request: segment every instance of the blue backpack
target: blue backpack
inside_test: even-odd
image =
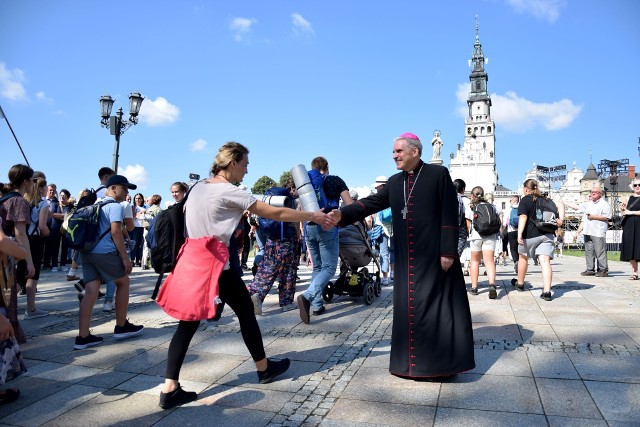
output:
[[[258,225],[264,234],[269,240],[282,240],[280,239],[295,237],[296,233],[295,227],[292,223],[279,221],[260,217],[258,221]],[[291,208],[293,203],[288,189],[280,187],[272,187],[266,191],[262,201],[267,202],[268,198],[272,196],[283,196],[287,198],[284,204],[285,207]]]
[[[513,206],[510,212],[509,223],[509,225],[512,227],[517,229],[518,227],[519,216],[518,213],[518,208],[513,208]]]
[[[312,169],[308,174],[312,185],[315,191],[320,209],[330,208],[331,210],[339,208],[339,200],[335,199],[335,200],[327,198],[324,191],[324,182],[326,175],[321,174],[318,170]]]

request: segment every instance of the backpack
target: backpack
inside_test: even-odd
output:
[[[70,216],[67,223],[67,228],[65,236],[65,240],[68,246],[81,252],[87,252],[93,249],[111,230],[109,226],[102,234],[99,234],[100,218],[100,213],[103,206],[112,203],[116,203],[115,200],[108,200],[103,202],[99,202],[92,205],[83,207],[75,210]]]
[[[510,212],[509,223],[510,226],[517,229],[519,220],[518,210],[517,206],[516,208],[512,207]]]
[[[173,271],[179,251],[185,240],[185,218],[184,207],[191,189],[197,184],[196,182],[187,192],[182,200],[162,211],[155,217],[150,222],[146,240],[149,249],[151,264],[155,272],[159,274],[152,296],[152,300],[156,299],[164,274]]]
[[[289,222],[284,222],[260,217],[258,220],[259,227],[267,238],[271,240],[276,240],[294,237],[296,234],[295,226]],[[293,203],[288,189],[280,187],[273,187],[265,191],[262,201],[268,204],[268,199],[273,196],[282,196],[286,197],[284,204],[285,207],[291,207]]]
[[[558,216],[558,211],[556,205],[551,199],[543,197],[538,197],[535,202],[536,212],[535,218],[530,218],[531,221],[538,230],[543,234],[554,233],[558,228],[556,220]]]
[[[501,222],[495,208],[492,204],[485,202],[481,202],[474,208],[473,222],[473,226],[480,236],[490,236],[495,234],[501,229]]]
[[[328,199],[325,194],[324,189],[324,180],[326,179],[326,175],[321,174],[318,170],[312,169],[308,174],[316,195],[320,209],[328,208],[333,210],[339,208],[339,201],[336,199]]]
[[[89,189],[89,194],[82,196],[72,208],[69,212],[66,212],[60,230],[62,234],[66,234],[69,226],[69,220],[78,209],[89,206],[94,205],[97,201],[97,196],[96,192],[105,186],[100,186],[97,190]]]

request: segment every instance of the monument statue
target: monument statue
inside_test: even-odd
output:
[[[433,154],[432,159],[440,159],[441,153],[441,149],[443,145],[442,141],[440,137],[440,132],[441,131],[438,130],[434,131],[434,136],[431,142],[433,147]]]

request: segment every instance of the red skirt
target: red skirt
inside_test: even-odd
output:
[[[156,301],[169,316],[179,320],[194,321],[210,319],[215,317],[217,306],[220,301],[218,280],[229,258],[228,249],[223,243],[214,237],[203,237],[205,238],[193,239],[187,238],[178,254],[175,267],[161,287]]]

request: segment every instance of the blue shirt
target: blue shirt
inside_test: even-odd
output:
[[[117,203],[111,203],[103,205],[100,210],[99,221],[99,235],[110,229],[113,222],[122,222],[124,218],[124,209],[122,205],[116,202]],[[113,253],[118,251],[113,241],[111,233],[108,232],[89,253]],[[113,198],[108,196],[102,199],[103,202],[116,200]]]

